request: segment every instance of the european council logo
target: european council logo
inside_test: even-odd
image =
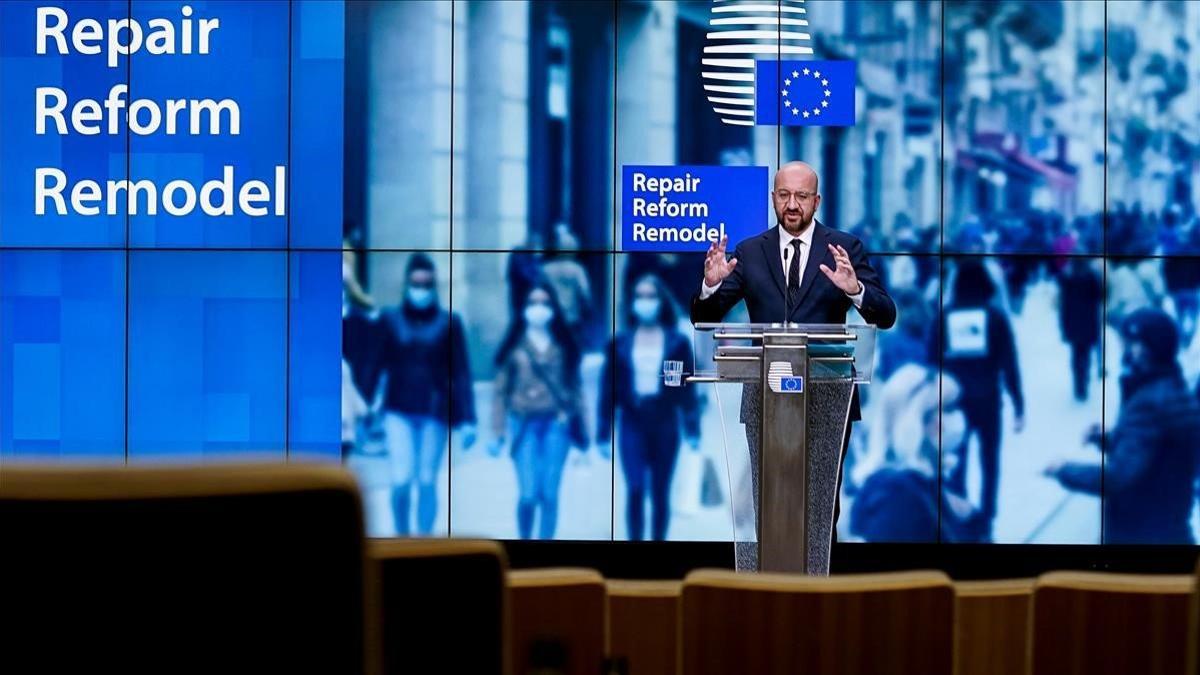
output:
[[[754,126],[756,119],[755,75],[757,59],[776,59],[813,54],[808,29],[807,11],[802,0],[763,0],[759,2],[735,2],[727,0],[713,0],[706,43],[701,61],[703,85],[708,100],[723,123],[740,126]]]
[[[806,0],[771,0],[740,2],[729,0],[712,0],[710,26],[702,61],[702,75],[706,97],[723,123],[739,126],[770,125],[803,126],[852,126],[855,122],[855,98],[856,68],[853,60],[795,60],[796,56],[813,55]]]

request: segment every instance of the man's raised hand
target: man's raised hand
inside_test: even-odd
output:
[[[705,284],[710,287],[715,287],[731,274],[737,264],[737,258],[726,260],[727,236],[723,236],[719,242],[711,244],[706,255],[704,277]]]
[[[848,254],[843,247],[830,244],[829,250],[835,261],[835,268],[831,270],[827,265],[821,264],[819,268],[836,286],[846,293],[852,295],[859,291],[859,282]]]

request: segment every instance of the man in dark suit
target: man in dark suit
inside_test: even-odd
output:
[[[719,322],[733,306],[744,299],[753,323],[845,323],[848,310],[854,306],[865,321],[882,329],[890,328],[896,321],[896,308],[867,259],[866,247],[854,236],[822,225],[813,218],[821,202],[816,172],[806,163],[796,161],[783,165],[775,176],[771,194],[778,225],[738,243],[732,257],[726,257],[727,240],[711,245],[706,257],[703,283],[692,299],[691,316],[692,323]],[[747,386],[743,391],[741,414],[750,450],[754,493],[757,500],[761,397],[757,387]],[[857,391],[851,402],[850,422],[860,419]],[[842,454],[843,462],[850,431],[848,427]]]

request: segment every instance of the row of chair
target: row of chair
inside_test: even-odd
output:
[[[1035,675],[1093,674],[1152,675],[1195,673],[1187,664],[1194,576],[1143,576],[1081,572],[1056,572],[1034,579],[954,583],[940,572],[913,572],[816,578],[709,570],[693,572],[682,582],[604,580],[587,570],[534,570],[510,572],[509,590],[513,607],[512,644],[517,648],[551,636],[569,646],[573,657],[564,672],[596,672],[582,667],[606,655],[614,673],[702,675],[736,673]],[[606,599],[608,614],[589,614]],[[605,652],[599,651],[600,633],[605,633]],[[558,620],[572,607],[572,620]]]
[[[0,466],[0,673],[119,672],[126,673],[211,672],[433,673],[691,675],[756,673],[967,675],[1108,673],[1139,674],[1196,673],[1189,659],[1194,578],[1053,572],[1035,580],[955,583],[938,571],[815,578],[702,570],[679,582],[604,580],[595,570],[509,570],[498,543],[455,540],[366,540],[354,479],[337,469],[301,465],[144,469],[36,469]]]

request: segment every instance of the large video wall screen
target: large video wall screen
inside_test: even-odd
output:
[[[51,151],[78,173],[203,175],[229,162],[268,179],[282,149],[291,180],[287,216],[242,222],[132,217],[43,221],[22,218],[29,205],[0,195],[0,460],[40,457],[128,462],[244,456],[341,461],[360,477],[371,534],[591,539],[730,540],[732,495],[749,481],[738,385],[665,389],[656,375],[670,353],[692,358],[688,308],[701,280],[703,254],[690,247],[636,252],[622,245],[623,170],[632,166],[767,167],[805,160],[820,177],[819,221],[861,238],[899,309],[898,325],[880,335],[872,383],[862,389],[863,419],[854,424],[843,474],[839,542],[1192,543],[1200,529],[1194,493],[1200,437],[1200,344],[1200,4],[1165,0],[895,0],[463,0],[246,3],[243,41],[227,17],[242,75],[184,70],[199,92],[229,89],[265,111],[248,146],[175,148],[170,140],[115,137],[101,154],[66,136],[54,148],[18,146],[9,124],[30,125],[9,83],[76,77],[70,91],[100,97],[112,81],[172,90],[169,61],[143,55],[58,68],[1,44],[4,175]],[[829,96],[853,96],[852,124],[764,123],[746,61],[854,61],[853,88],[835,83]],[[93,2],[92,13],[179,13],[181,2]],[[23,3],[2,3],[3,23],[22,19]],[[198,15],[220,5],[195,2]]]

